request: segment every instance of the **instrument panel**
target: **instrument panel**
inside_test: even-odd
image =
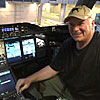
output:
[[[2,65],[6,64],[6,58],[5,54],[4,41],[2,40],[0,40],[0,65]]]
[[[2,39],[12,37],[18,37],[27,35],[34,34],[38,31],[40,31],[40,30],[39,26],[33,24],[27,23],[14,23],[16,24],[12,24],[0,25],[0,39]]]

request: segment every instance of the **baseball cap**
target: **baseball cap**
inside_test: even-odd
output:
[[[93,18],[92,10],[86,6],[84,5],[77,5],[79,6],[75,6],[70,12],[68,16],[64,19],[64,23],[65,23],[69,21],[70,17],[74,17],[84,20],[88,18]]]

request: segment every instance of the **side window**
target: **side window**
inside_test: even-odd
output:
[[[95,23],[96,25],[100,25],[100,13],[97,13],[95,19]]]
[[[99,31],[100,33],[100,13],[97,13],[95,19],[95,27],[96,31]]]

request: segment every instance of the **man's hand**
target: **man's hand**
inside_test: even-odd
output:
[[[18,93],[20,93],[24,90],[28,88],[29,88],[29,87],[31,83],[29,79],[27,78],[22,78],[24,79],[19,79],[16,85],[16,89]]]
[[[58,74],[60,72],[58,72],[54,70],[49,66],[49,65],[45,67],[39,71],[35,73],[34,73],[26,78],[19,79],[16,85],[17,92],[20,93],[24,90],[29,88],[29,87],[32,82],[36,82],[48,79]]]

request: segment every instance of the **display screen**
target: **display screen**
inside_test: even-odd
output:
[[[36,42],[37,52],[37,58],[45,57],[46,55],[46,47],[45,40],[38,38],[36,38]]]
[[[14,28],[2,28],[2,32],[13,31],[15,31],[20,30],[16,27]]]
[[[25,39],[27,40],[22,40],[23,52],[25,60],[26,59],[32,58],[36,56],[36,52],[34,39]]]
[[[12,43],[6,42],[5,44],[6,52],[8,64],[9,64],[21,61],[22,59],[21,53],[20,42],[18,41],[14,41],[16,42],[10,42]]]
[[[0,93],[1,97],[3,95],[5,95],[15,90],[15,82],[12,75],[10,70],[8,68],[7,70],[1,71],[0,72]]]
[[[42,48],[40,47],[45,47],[45,43],[44,40],[37,38],[36,39],[36,43],[37,47]]]

